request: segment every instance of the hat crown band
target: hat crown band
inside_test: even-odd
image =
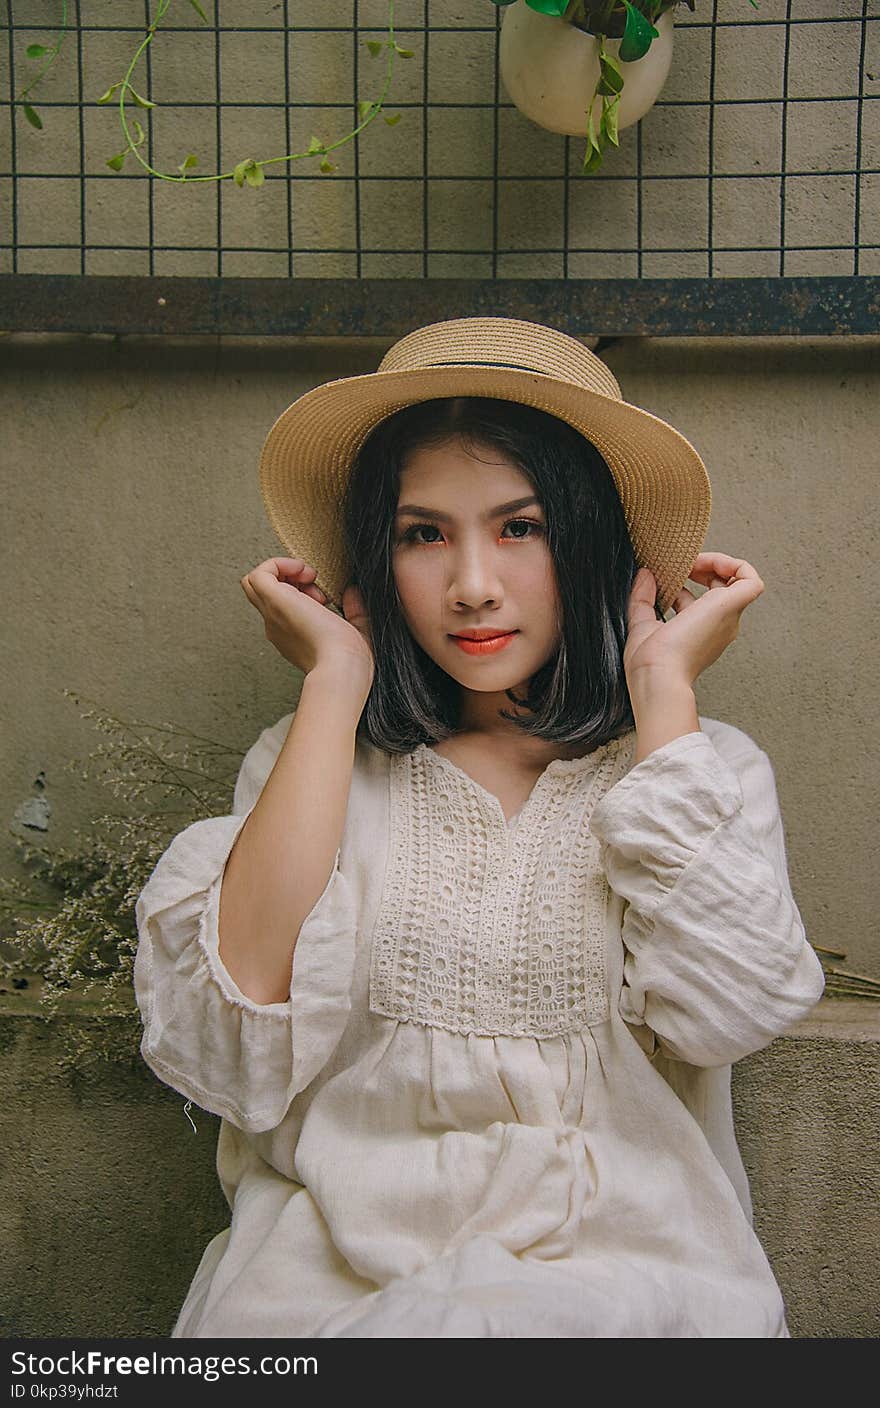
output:
[[[450,366],[481,366],[506,368],[548,376],[616,400],[622,400],[621,388],[605,363],[575,339],[563,333],[521,320],[492,318],[469,318],[443,322],[420,328],[402,338],[387,351],[378,368],[379,373],[418,370]]]

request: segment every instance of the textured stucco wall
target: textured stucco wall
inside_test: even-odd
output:
[[[0,781],[6,824],[31,797],[52,804],[49,830],[37,839],[65,843],[86,819],[108,808],[107,790],[61,771],[68,757],[88,754],[102,739],[59,692],[67,685],[124,718],[166,719],[244,749],[295,702],[300,678],[265,640],[262,620],[240,591],[241,574],[280,548],[264,516],[256,475],[260,442],[278,413],[295,397],[318,382],[375,369],[387,342],[128,339],[18,335],[0,339],[0,408],[4,428],[3,495],[9,532],[3,557],[2,711],[5,722]],[[748,557],[763,576],[767,590],[745,613],[738,639],[698,682],[699,711],[743,727],[767,751],[775,767],[786,831],[793,888],[812,941],[847,952],[850,966],[879,975],[873,799],[878,795],[877,656],[871,572],[878,532],[875,478],[880,339],[620,340],[603,353],[628,397],[679,426],[706,458],[713,484],[713,515],[706,546]],[[0,872],[16,869],[15,845],[3,826]]]

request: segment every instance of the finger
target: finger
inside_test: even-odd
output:
[[[750,566],[745,559],[739,558],[732,555],[713,550],[704,550],[695,557],[695,565],[721,565],[732,570],[743,564]]]
[[[309,579],[314,580],[317,575],[317,569],[299,558],[284,558],[275,560],[283,576],[293,576],[303,580]]]
[[[716,573],[702,572],[698,574],[693,573],[689,579],[695,581],[701,586],[710,589],[727,587],[730,581],[738,580],[734,577],[719,576]]]
[[[636,625],[648,622],[655,626],[657,620],[655,611],[657,592],[656,580],[648,568],[640,568],[634,579],[630,595],[628,609],[628,625],[630,630]]]
[[[342,601],[344,613],[349,620],[366,614],[363,596],[359,588],[350,583],[343,591]]]
[[[745,559],[739,559],[723,553],[706,552],[698,555],[689,574],[689,580],[693,580],[701,584],[706,584],[714,577],[722,580],[726,583],[731,580],[760,579],[755,567]]]
[[[346,620],[369,639],[369,621],[364,599],[360,589],[353,584],[349,584],[342,593],[342,610]]]
[[[271,559],[248,574],[252,587],[265,597],[272,597],[279,589],[287,593],[288,589],[298,590],[302,594],[312,595],[314,590],[320,592],[314,585],[316,569],[306,564],[300,559]],[[323,594],[315,599],[323,600]]]
[[[733,578],[728,582],[720,582],[716,584],[724,590],[707,590],[697,600],[708,600],[715,604],[718,610],[723,613],[733,612],[739,614],[764,591],[764,583],[757,575],[753,577],[739,579]]]
[[[302,558],[270,558],[261,563],[248,574],[253,579],[260,575],[265,578],[275,580],[313,580],[317,574],[316,569],[308,564]]]
[[[744,593],[744,601],[752,600],[764,590],[765,584],[753,565],[741,559],[738,565],[731,570],[719,563],[717,570],[693,568],[690,575],[690,579],[711,590],[723,587],[728,591],[735,587],[748,586],[749,590]]]
[[[676,613],[680,613],[688,607],[694,604],[697,599],[696,595],[687,588],[683,586],[681,590],[673,600],[672,605]]]
[[[318,587],[314,583],[301,588],[301,594],[309,596],[324,605],[327,600],[326,594]]]
[[[241,587],[250,603],[257,606],[258,604],[256,593],[250,583],[248,576],[243,576],[240,580]]]

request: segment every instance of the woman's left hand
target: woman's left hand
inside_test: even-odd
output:
[[[737,636],[741,614],[764,590],[764,583],[751,563],[719,552],[703,552],[697,556],[688,579],[709,588],[698,597],[685,586],[671,604],[677,614],[667,621],[658,620],[655,612],[656,580],[648,568],[641,568],[635,577],[629,603],[628,631],[623,660],[625,672],[631,693],[633,684],[647,677],[666,678],[692,686],[699,675],[715,661]]]

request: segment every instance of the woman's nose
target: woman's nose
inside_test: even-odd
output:
[[[491,550],[478,546],[450,555],[450,576],[448,592],[450,604],[462,604],[475,609],[487,602],[496,602],[501,599],[503,592],[494,555]]]

